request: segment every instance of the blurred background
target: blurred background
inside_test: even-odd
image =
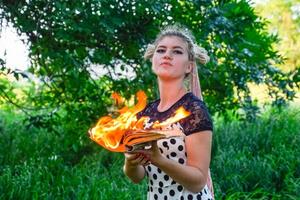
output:
[[[141,184],[134,185],[122,174],[123,154],[109,152],[90,140],[87,134],[88,129],[93,126],[101,116],[110,115],[114,108],[111,96],[112,92],[118,92],[127,99],[129,105],[138,90],[144,90],[150,102],[158,97],[156,80],[149,62],[144,61],[142,57],[147,44],[153,41],[160,28],[166,25],[179,23],[190,29],[195,36],[197,43],[208,51],[211,61],[205,66],[199,65],[198,68],[204,99],[213,117],[215,128],[214,132],[211,171],[214,184],[216,199],[299,199],[300,193],[300,90],[300,0],[294,0],[219,1],[211,0],[181,0],[133,1],[125,0],[43,1],[1,0],[0,6],[0,199],[146,199],[147,184],[145,179]]]

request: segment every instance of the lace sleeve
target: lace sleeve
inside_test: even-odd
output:
[[[187,108],[185,108],[191,112],[191,115],[184,119],[182,123],[183,130],[186,135],[191,135],[189,134],[195,133],[201,131],[209,130],[213,131],[213,125],[212,120],[207,108],[204,103],[205,102],[198,100],[200,101],[195,101],[191,102]]]

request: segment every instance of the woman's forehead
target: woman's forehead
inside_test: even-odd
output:
[[[158,42],[157,47],[166,47],[179,48],[183,48],[183,49],[187,48],[187,42],[182,39],[181,37],[175,36],[165,36]]]

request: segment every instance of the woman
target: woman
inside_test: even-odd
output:
[[[196,60],[203,64],[209,60],[205,50],[195,44],[193,38],[189,32],[176,26],[171,26],[161,31],[154,43],[148,46],[144,57],[151,60],[152,64],[152,70],[156,75],[158,80],[160,99],[148,104],[138,117],[148,116],[150,120],[145,124],[145,128],[151,128],[152,123],[157,120],[162,121],[172,116],[175,110],[182,106],[191,113],[188,117],[165,128],[166,129],[177,129],[183,132],[185,136],[160,140],[152,143],[152,148],[133,153],[125,153],[124,173],[135,183],[139,183],[145,175],[149,178],[147,199],[213,199],[212,187],[208,187],[210,183],[209,167],[210,161],[213,125],[205,104],[202,100],[197,72]],[[190,84],[193,92],[188,92],[183,82],[191,75]]]

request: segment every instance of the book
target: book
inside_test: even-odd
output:
[[[163,139],[174,137],[180,137],[185,135],[179,130],[136,130],[128,131],[119,138],[119,141],[116,141],[114,137],[95,137],[90,129],[89,134],[91,139],[105,148],[111,151],[116,152],[132,152],[145,149],[151,148],[151,143],[158,140]]]

